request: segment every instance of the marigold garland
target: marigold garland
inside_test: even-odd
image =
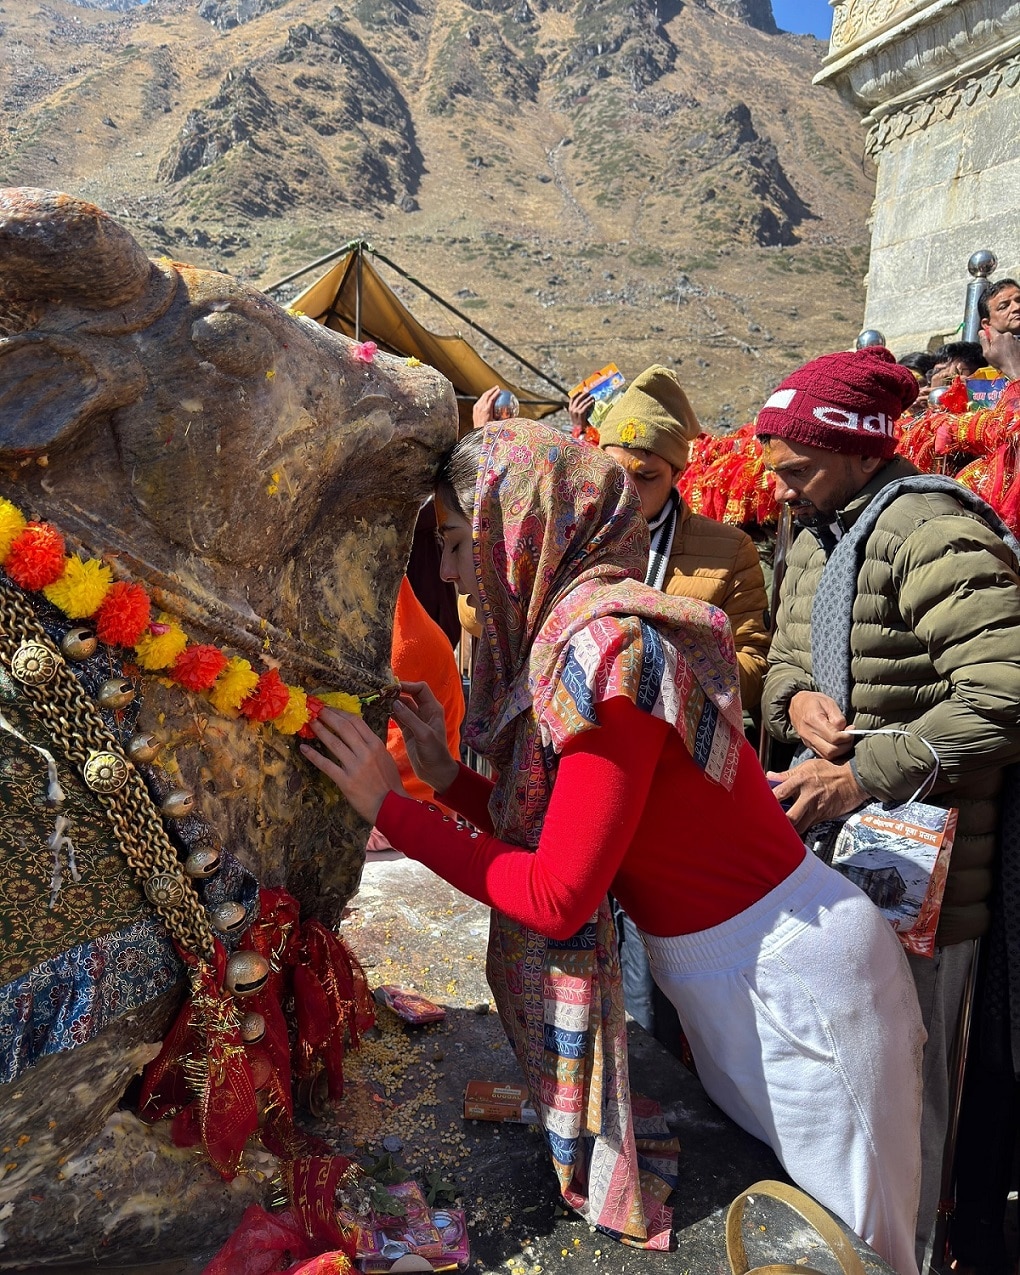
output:
[[[288,702],[287,706],[279,717],[275,718],[273,723],[276,730],[283,734],[296,734],[309,720],[307,705],[308,696],[301,688],[293,687],[288,687]]]
[[[148,628],[150,622],[151,604],[144,587],[140,584],[118,581],[111,586],[102,604],[96,613],[96,635],[103,644],[133,647],[139,642]]]
[[[279,717],[289,706],[289,691],[280,678],[278,670],[269,669],[259,677],[258,683],[255,689],[240,706],[240,713],[254,721],[267,721]]]
[[[258,685],[259,677],[248,660],[241,657],[235,657],[229,660],[226,668],[210,692],[210,698],[215,708],[225,715],[235,715],[242,704]]]
[[[19,509],[6,499],[0,497],[0,559],[6,559],[15,538],[25,529],[27,521]]]
[[[150,623],[148,630],[136,644],[135,649],[139,666],[148,671],[160,671],[171,667],[188,645],[188,637],[177,621],[165,613],[161,613],[157,621]]]
[[[112,571],[109,567],[94,559],[83,560],[75,555],[67,559],[63,573],[57,580],[43,589],[44,597],[71,619],[82,619],[91,616],[102,604],[113,582]]]
[[[361,715],[363,700],[343,692],[323,692],[319,697],[284,683],[275,667],[260,674],[241,656],[230,657],[213,644],[193,644],[177,620],[164,612],[153,621],[151,601],[143,584],[114,580],[111,568],[100,560],[67,556],[62,534],[48,523],[28,521],[14,503],[0,496],[0,564],[12,580],[25,590],[40,592],[70,619],[90,619],[103,644],[132,648],[138,668],[150,672],[167,672],[170,679],[189,691],[206,694],[214,709],[222,715],[270,723],[281,733],[310,737],[309,726],[326,704]]]
[[[178,656],[170,674],[171,679],[187,690],[198,692],[210,691],[218,676],[226,669],[228,657],[214,645],[196,644],[189,647]]]
[[[4,561],[4,567],[8,575],[23,589],[35,591],[57,582],[65,570],[65,552],[63,538],[55,528],[45,523],[29,522],[13,540]]]
[[[344,692],[324,692],[318,698],[322,706],[339,709],[343,711],[360,714],[361,704],[357,697]]]

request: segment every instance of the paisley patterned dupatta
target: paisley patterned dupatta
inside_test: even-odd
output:
[[[466,742],[492,762],[499,774],[489,808],[498,837],[532,849],[537,846],[563,746],[575,735],[598,726],[596,703],[622,694],[675,727],[706,774],[730,787],[743,735],[732,638],[724,613],[692,600],[668,597],[643,585],[649,536],[635,494],[621,467],[590,445],[574,443],[548,427],[515,420],[486,426],[476,488],[473,545],[483,626],[466,726]],[[645,1114],[637,1119],[629,1088],[622,980],[609,904],[604,899],[596,915],[568,942],[553,941],[493,912],[486,972],[503,1025],[513,1045],[547,1137],[563,1198],[591,1223],[631,1243],[659,1249],[669,1247],[671,1211],[664,1203],[676,1181],[667,1158],[652,1159],[654,1141],[668,1130]]]

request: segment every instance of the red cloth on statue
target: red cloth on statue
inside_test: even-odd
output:
[[[600,729],[585,731],[564,748],[537,850],[533,852],[495,839],[485,808],[492,783],[462,766],[459,777],[441,796],[481,830],[462,829],[427,806],[390,793],[380,811],[376,824],[394,846],[427,865],[460,890],[549,937],[569,938],[592,914],[609,888],[641,929],[660,937],[696,932],[726,921],[762,898],[802,862],[806,850],[775,797],[750,746],[745,741],[732,791],[710,781],[693,761],[676,730],[619,697],[598,705]]]
[[[425,681],[443,706],[448,746],[453,756],[460,756],[460,731],[466,709],[461,676],[448,637],[420,604],[406,576],[401,582],[394,618],[391,663],[396,679],[403,681]],[[403,785],[411,796],[425,800],[435,800],[432,790],[413,773],[400,728],[391,719],[387,731],[386,748],[398,766]]]

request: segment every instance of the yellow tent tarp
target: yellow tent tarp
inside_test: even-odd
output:
[[[353,338],[360,328],[360,339],[374,341],[382,350],[406,357],[415,357],[437,369],[452,382],[458,396],[462,430],[470,429],[472,403],[486,390],[497,384],[513,392],[519,401],[521,415],[537,420],[557,410],[563,403],[538,400],[537,396],[513,385],[482,359],[473,347],[461,336],[439,336],[422,326],[381,277],[363,252],[353,249],[292,301],[291,308]]]

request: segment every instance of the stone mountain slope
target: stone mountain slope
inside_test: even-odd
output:
[[[263,286],[358,235],[364,237],[567,386],[610,359],[631,376],[653,360],[677,365],[707,423],[743,420],[788,368],[815,352],[850,345],[860,323],[872,178],[862,159],[862,136],[851,110],[810,82],[824,50],[818,42],[777,32],[766,0],[327,0],[90,0],[0,0],[0,181],[80,192],[126,221],[147,249],[245,274]],[[387,275],[424,321],[446,332],[464,326],[396,277]],[[481,350],[513,376],[521,371],[479,337]]]

